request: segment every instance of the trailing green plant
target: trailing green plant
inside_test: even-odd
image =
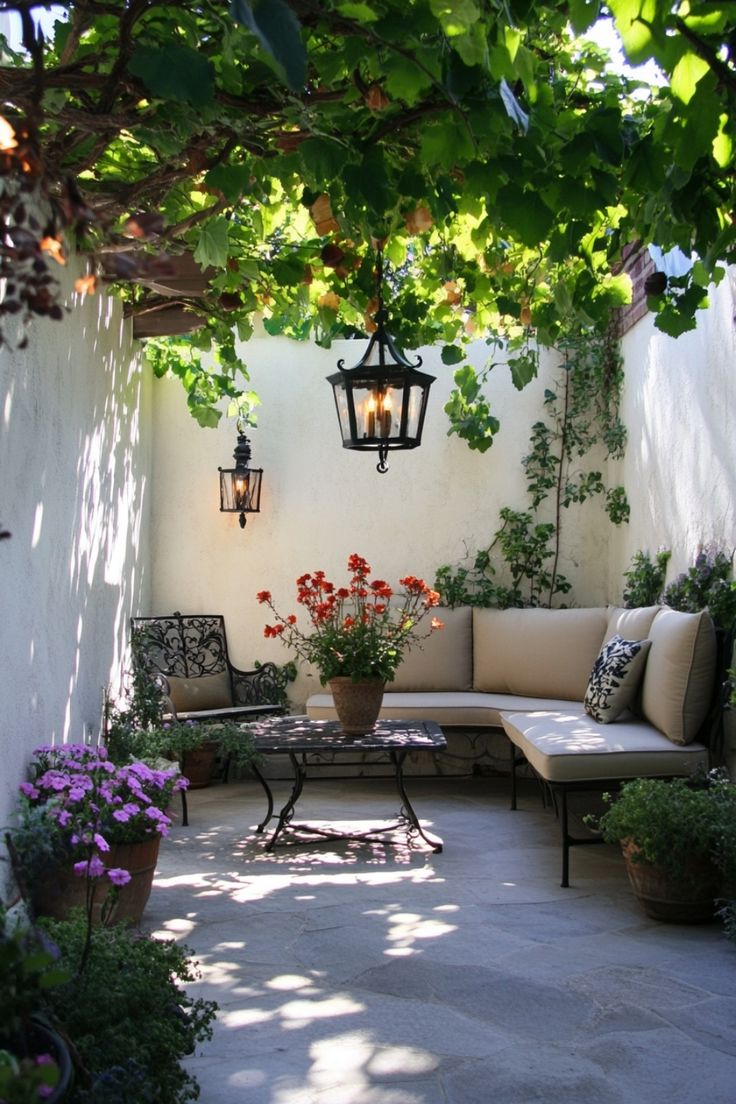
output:
[[[139,935],[123,925],[96,929],[91,948],[81,969],[88,927],[81,913],[65,921],[43,920],[43,928],[59,950],[60,962],[70,973],[69,981],[49,991],[48,1007],[73,1041],[81,1066],[69,1104],[129,1104],[132,1100],[157,1104],[184,1104],[197,1098],[200,1090],[194,1077],[182,1068],[179,1061],[192,1052],[198,1042],[211,1038],[217,1003],[189,997],[183,987],[197,980],[198,971],[187,946]]]
[[[663,591],[662,601],[672,608],[688,612],[696,612],[707,609],[716,625],[731,633],[736,627],[736,582],[732,578],[732,556],[721,551],[707,550],[699,553],[691,567],[676,577]]]
[[[666,780],[641,778],[624,783],[618,795],[603,795],[610,807],[600,818],[585,818],[598,829],[607,842],[633,841],[637,849],[632,857],[634,862],[654,863],[675,880],[687,883],[699,862],[712,861],[728,885],[736,874],[736,785],[729,780],[727,772],[721,768],[704,775],[689,779]]]
[[[134,758],[156,763],[164,759],[175,759],[182,770],[187,753],[200,748],[205,744],[216,744],[219,756],[230,759],[234,766],[247,767],[253,763],[258,763],[260,758],[248,729],[241,724],[225,721],[214,723],[204,723],[193,720],[181,721],[166,721],[146,729],[139,729],[132,733],[127,749]]]
[[[434,583],[445,605],[551,606],[556,597],[570,592],[572,584],[558,571],[563,511],[594,496],[604,496],[605,510],[614,525],[629,521],[629,508],[624,487],[606,488],[601,471],[582,467],[582,459],[596,447],[602,447],[607,457],[621,458],[625,446],[626,431],[618,413],[623,374],[617,342],[609,326],[581,329],[557,344],[562,355],[561,374],[556,390],[544,390],[545,419],[532,425],[529,453],[522,460],[532,507],[524,512],[505,507],[500,510],[501,523],[488,547],[469,554],[467,564],[439,567]],[[472,420],[465,410],[462,435],[472,441]],[[491,557],[495,549],[502,564],[497,566]],[[482,443],[488,435],[479,423]],[[470,395],[471,382],[462,368]],[[547,520],[551,506],[555,521]]]
[[[122,704],[115,703],[106,689],[103,706],[103,738],[114,761],[123,763],[129,754],[125,749],[130,747],[132,735],[136,731],[160,724],[165,710],[164,694],[147,659],[146,633],[144,628],[133,628],[131,635],[131,669],[126,673]]]
[[[631,567],[623,574],[626,581],[623,593],[623,605],[627,608],[645,607],[659,603],[663,592],[667,566],[671,556],[671,551],[661,549],[656,554],[653,562],[648,552],[638,550],[632,558]]]

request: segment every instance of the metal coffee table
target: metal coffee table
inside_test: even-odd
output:
[[[436,752],[446,747],[446,740],[439,726],[432,722],[379,721],[370,733],[358,736],[344,734],[338,721],[317,721],[301,716],[266,719],[248,724],[248,730],[254,738],[256,749],[264,755],[288,754],[293,770],[293,784],[291,794],[277,816],[277,826],[266,845],[267,852],[280,845],[305,841],[281,839],[289,830],[328,839],[371,840],[391,843],[389,833],[403,828],[410,844],[414,844],[418,836],[436,852],[442,851],[442,841],[424,831],[406,792],[403,777],[403,763],[409,751],[422,750]],[[395,824],[382,824],[362,832],[343,833],[333,829],[293,822],[294,812],[307,775],[309,753],[332,754],[337,759],[356,752],[383,752],[393,766],[401,807]],[[270,786],[256,766],[254,770],[266,794],[269,809],[257,829],[261,834],[274,816],[274,801]]]

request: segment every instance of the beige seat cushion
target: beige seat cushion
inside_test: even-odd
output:
[[[468,607],[438,608],[435,615],[444,623],[444,628],[435,631],[419,645],[409,651],[397,669],[395,678],[388,686],[389,691],[470,691],[472,687],[472,609]]]
[[[716,651],[715,631],[710,617],[705,611],[696,614],[679,612],[663,606],[654,618],[648,634],[652,643],[645,670],[641,694],[641,706],[644,717],[676,744],[686,744],[694,739],[706,717],[714,686]]]
[[[552,782],[573,782],[614,780],[627,778],[687,775],[708,765],[708,751],[702,744],[692,743],[686,747],[677,746],[646,722],[634,718],[607,725],[597,723],[579,707],[572,707],[563,712],[502,713],[502,722],[509,739],[521,750],[532,767],[545,779]]]
[[[225,670],[217,674],[187,679],[173,676],[167,678],[170,689],[170,696],[177,713],[226,708],[233,705],[229,672]]]
[[[607,610],[602,608],[562,610],[532,609],[474,609],[473,614],[473,640],[474,688],[479,691],[516,694],[582,702],[593,666],[602,644],[608,621]]]
[[[501,727],[501,710],[514,710],[565,709],[570,703],[557,699],[544,699],[503,694],[484,694],[472,692],[425,692],[385,693],[379,718],[385,720],[418,721],[431,720],[445,727]],[[306,704],[307,715],[313,720],[332,720],[336,718],[332,696],[328,693],[311,695]]]

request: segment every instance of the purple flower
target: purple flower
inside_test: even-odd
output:
[[[110,846],[103,836],[98,833],[94,833],[93,839],[95,844],[99,850],[103,852],[107,852],[110,850]]]
[[[83,860],[74,864],[74,873],[78,876],[88,876],[94,878],[100,877],[105,871],[105,867],[99,855],[95,854],[88,860]]]
[[[107,875],[111,882],[116,886],[125,886],[131,879],[131,874],[126,870],[122,868],[111,868],[107,870]]]
[[[84,800],[85,796],[85,790],[80,787],[75,787],[70,789],[68,793],[68,799],[73,802],[80,802]]]
[[[130,815],[123,809],[117,809],[113,811],[113,817],[117,822],[122,823],[127,823],[130,819]]]
[[[38,1066],[51,1065],[55,1065],[54,1060],[52,1056],[48,1053],[44,1053],[36,1056],[35,1059],[35,1064]]]
[[[123,806],[123,810],[130,816],[134,816],[140,813],[141,809],[139,804],[131,802],[127,803]]]
[[[40,795],[40,791],[30,783],[26,782],[22,782],[19,787],[20,791],[27,797],[31,799],[37,799]]]
[[[72,819],[69,810],[61,810],[58,815],[58,823],[60,827],[67,827]]]

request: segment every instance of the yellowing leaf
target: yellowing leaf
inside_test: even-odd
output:
[[[340,303],[340,298],[334,291],[327,291],[318,298],[318,306],[321,307],[331,309],[337,311]]]
[[[87,275],[76,280],[74,286],[77,293],[83,298],[88,294],[96,292],[97,284],[97,277],[93,275]]]
[[[431,228],[433,221],[431,213],[427,207],[420,204],[412,211],[405,216],[405,223],[407,230],[410,234],[415,234],[423,232]]]
[[[55,261],[61,265],[66,265],[66,259],[63,252],[63,243],[59,238],[47,236],[41,239],[39,245],[41,250],[49,254]]]

